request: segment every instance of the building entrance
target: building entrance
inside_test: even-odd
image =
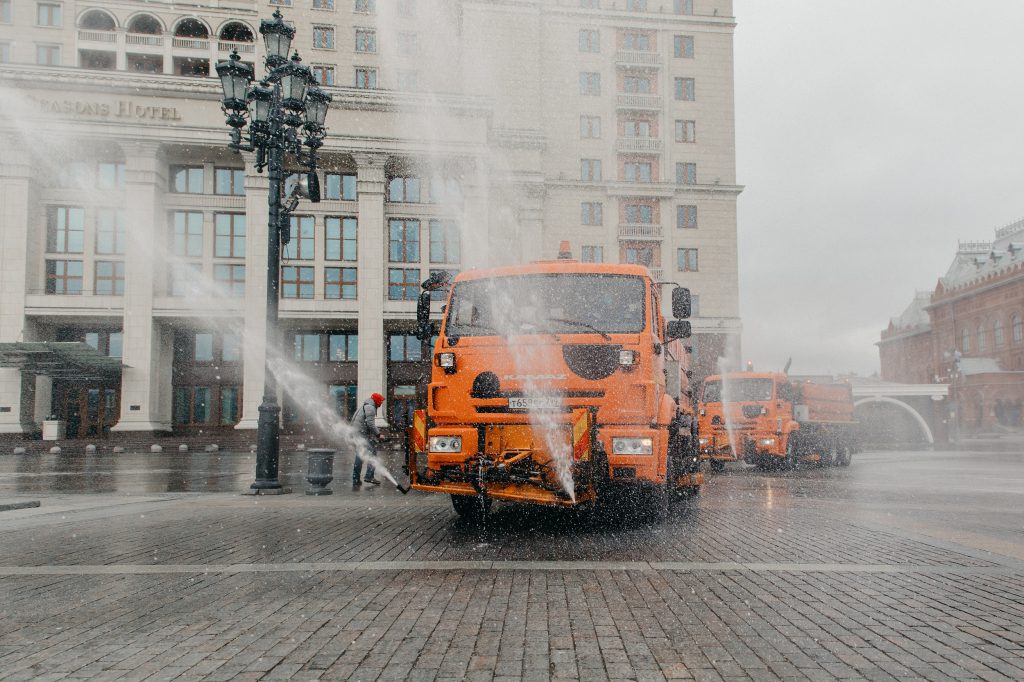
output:
[[[88,386],[74,385],[62,383],[54,386],[54,404],[56,408],[57,417],[65,422],[67,439],[90,438],[106,438],[112,426],[118,422],[120,411],[120,390],[117,385],[105,384]]]

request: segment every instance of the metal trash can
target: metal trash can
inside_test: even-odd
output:
[[[327,487],[333,479],[333,466],[335,450],[323,448],[313,448],[308,450],[307,469],[306,479],[308,484],[305,493],[309,495],[319,496],[332,494],[332,490]]]

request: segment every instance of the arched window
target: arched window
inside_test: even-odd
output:
[[[156,35],[162,34],[163,30],[159,21],[151,15],[145,14],[141,14],[133,18],[128,26],[128,33]]]
[[[252,30],[244,24],[237,22],[233,22],[224,26],[221,31],[219,37],[220,41],[235,42],[254,42],[254,36]]]
[[[983,322],[978,328],[977,332],[978,348],[978,353],[985,353],[987,350],[987,344],[986,331]]]
[[[1002,349],[1005,345],[1005,336],[1003,323],[1001,319],[997,319],[994,324],[994,347],[997,349]]]
[[[114,31],[116,27],[114,19],[107,13],[101,10],[93,9],[84,13],[79,20],[79,28],[92,31]]]
[[[970,353],[970,333],[968,328],[964,327],[961,332],[961,352],[965,354]]]
[[[209,37],[209,32],[206,26],[199,20],[192,18],[186,18],[178,23],[174,32],[175,37],[183,38],[206,39]]]
[[[1024,324],[1022,324],[1022,319],[1019,314],[1015,314],[1012,318],[1012,330],[1013,342],[1016,344],[1020,344],[1024,339]]]

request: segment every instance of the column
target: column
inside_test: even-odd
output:
[[[486,267],[492,262],[490,250],[491,246],[490,232],[493,222],[490,215],[491,205],[488,178],[483,172],[487,165],[481,161],[474,163],[470,160],[463,169],[464,177],[473,179],[462,187],[464,203],[460,224],[461,248],[461,270]]]
[[[544,253],[544,211],[545,189],[542,182],[524,184],[518,184],[516,190],[521,200],[518,209],[517,217],[519,226],[518,245],[518,262],[525,263],[541,259],[549,259],[557,257],[557,253]],[[573,246],[578,252],[578,245]]]
[[[160,144],[155,142],[129,142],[124,145],[126,169],[125,213],[128,237],[125,256],[124,335],[120,419],[111,431],[165,432],[171,429],[170,404],[172,355],[165,340],[167,333],[153,315],[155,283],[165,273],[163,264],[166,260],[161,253],[161,245],[165,244],[167,219],[163,205],[163,197],[167,184],[166,161]]]
[[[173,35],[168,32],[162,33],[163,39],[162,51],[163,57],[163,74],[170,75],[174,74],[173,57]]]
[[[126,30],[123,28],[118,28],[115,33],[116,59],[115,68],[119,71],[125,71],[127,67],[126,48]]]
[[[245,305],[244,309],[242,415],[235,429],[256,429],[259,415],[258,408],[262,402],[265,376],[266,352],[266,302],[267,280],[265,274],[268,244],[268,212],[269,180],[265,173],[257,174],[254,163],[254,155],[245,153],[246,259]]]
[[[360,403],[376,391],[385,396],[387,383],[383,321],[383,306],[385,299],[385,232],[384,203],[386,184],[384,155],[356,155],[358,202],[358,319],[359,348],[357,390]],[[378,413],[378,424],[387,413],[386,404]]]
[[[5,151],[0,157],[0,263],[0,343],[32,340],[26,334],[25,303],[28,281],[28,261],[31,256],[27,235],[39,235],[33,228],[39,219],[30,209],[36,203],[32,187],[31,157],[11,138],[0,138],[0,147]],[[0,369],[0,433],[22,433],[36,430],[33,416],[35,378],[15,369]]]

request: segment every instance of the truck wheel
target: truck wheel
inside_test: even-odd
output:
[[[489,512],[492,502],[491,498],[484,496],[473,496],[452,494],[451,497],[453,507],[456,513],[463,519],[469,521],[479,521],[486,517]]]
[[[800,467],[800,460],[796,449],[795,440],[790,436],[787,440],[787,444],[784,463],[783,464],[784,468],[788,470],[798,470]]]
[[[849,445],[844,445],[839,450],[836,462],[838,466],[846,467],[851,463],[852,457],[852,450]]]

